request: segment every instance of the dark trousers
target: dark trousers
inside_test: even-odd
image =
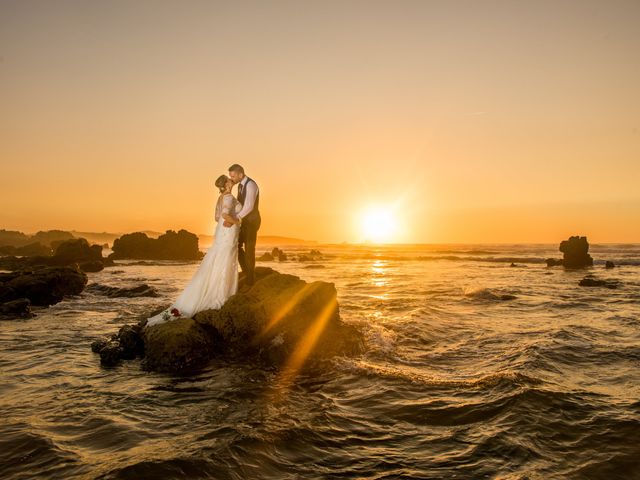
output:
[[[248,285],[252,285],[254,282],[255,258],[255,251],[257,239],[257,233],[261,223],[243,222],[240,229],[238,240],[238,258],[242,271],[245,276],[245,280]]]

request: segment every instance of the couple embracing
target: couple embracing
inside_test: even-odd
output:
[[[255,181],[246,175],[242,166],[235,164],[229,167],[229,176],[222,175],[214,182],[220,193],[215,210],[216,229],[214,242],[208,250],[194,275],[178,298],[170,307],[156,315],[147,319],[147,326],[152,326],[178,317],[189,317],[202,310],[220,308],[228,298],[238,291],[238,261],[245,277],[245,284],[250,285],[254,283],[255,253],[257,233],[261,223],[259,208],[259,188]],[[232,188],[238,184],[237,198],[232,195]]]

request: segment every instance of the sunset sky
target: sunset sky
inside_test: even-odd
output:
[[[121,232],[179,229],[208,234],[214,229],[215,179],[233,163],[241,163],[261,188],[262,235],[283,235],[329,242],[364,241],[363,217],[389,211],[396,226],[390,242],[558,242],[572,234],[586,235],[594,242],[640,241],[640,1],[259,1],[255,2],[169,1],[0,1],[0,6],[0,157],[0,228],[31,232],[49,229]]]

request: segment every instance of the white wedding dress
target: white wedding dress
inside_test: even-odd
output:
[[[162,312],[147,319],[147,326],[156,325],[179,317],[172,314],[170,310],[177,309],[180,317],[189,317],[202,310],[220,308],[228,298],[237,292],[238,284],[238,244],[239,226],[235,224],[230,227],[224,227],[223,213],[235,216],[239,212],[242,206],[232,194],[225,194],[219,198],[216,206],[215,217],[217,223],[214,242],[206,253],[200,265],[190,281],[180,295],[172,305]]]

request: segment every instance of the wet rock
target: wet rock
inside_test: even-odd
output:
[[[101,271],[104,269],[104,263],[101,261],[91,261],[87,262],[83,262],[79,264],[79,269],[87,273],[93,273]]]
[[[266,252],[256,259],[258,261],[273,261],[274,259],[273,255],[271,253],[267,252]]]
[[[263,266],[260,272],[256,268],[257,280],[250,289],[244,290],[230,298],[220,310],[210,310],[198,313],[193,317],[197,322],[212,327],[220,336],[225,347],[235,353],[260,359],[271,365],[282,365],[294,362],[302,364],[307,360],[317,360],[343,354],[353,354],[363,351],[363,339],[361,333],[353,326],[343,323],[340,318],[335,284],[324,282],[308,283],[292,275],[281,274]]]
[[[105,366],[114,366],[118,364],[122,358],[123,351],[118,340],[109,340],[99,351],[100,358],[101,360],[101,364]]]
[[[31,318],[35,315],[31,311],[31,302],[25,298],[18,299],[2,303],[0,303],[0,319],[6,320],[7,319],[20,319]]]
[[[142,367],[149,370],[179,373],[201,368],[217,355],[230,355],[253,361],[261,361],[271,366],[301,368],[316,361],[340,355],[361,353],[364,348],[363,335],[358,329],[341,321],[335,287],[332,283],[322,282],[308,283],[292,275],[281,274],[269,268],[256,267],[254,285],[246,286],[241,279],[238,293],[230,298],[220,310],[204,310],[189,318],[179,318],[149,327],[144,319],[136,325],[128,325],[121,328],[114,342],[96,341],[91,347],[103,357],[103,350],[109,346],[106,364],[111,364],[115,355],[128,358],[144,355]]]
[[[133,359],[139,356],[144,356],[144,342],[141,335],[142,326],[133,324],[135,325],[125,325],[121,327],[118,333],[118,340],[122,350],[121,357],[124,359]]]
[[[128,298],[141,297],[158,297],[159,294],[155,288],[146,284],[142,284],[135,287],[127,288],[121,288],[94,283],[86,286],[86,291],[96,294],[106,296],[111,298],[122,297]]]
[[[309,264],[311,265],[307,265],[303,268],[308,269],[321,269],[326,268],[325,265],[319,264]]]
[[[605,268],[610,269],[615,267],[614,262],[610,261],[606,261],[605,266]]]
[[[579,286],[592,287],[603,287],[611,289],[615,289],[619,287],[619,282],[615,280],[609,280],[599,279],[589,276],[583,278],[583,279],[579,281]]]
[[[563,264],[563,260],[561,259],[547,258],[546,261],[546,263],[548,267],[557,266],[562,266]]]
[[[142,363],[143,369],[166,372],[179,373],[203,367],[212,357],[216,351],[215,346],[215,336],[202,325],[190,318],[180,318],[144,329],[143,334],[145,357]]]
[[[87,277],[85,273],[71,267],[42,267],[32,269],[13,272],[0,275],[0,296],[4,302],[21,298],[29,299],[32,305],[47,306],[60,302],[65,296],[81,294],[87,283]]]
[[[95,353],[99,353],[107,344],[109,340],[104,338],[94,340],[91,345],[91,350]]]
[[[101,271],[106,266],[110,266],[114,264],[112,260],[102,257],[102,247],[98,245],[94,245],[90,246],[86,239],[81,238],[58,242],[55,252],[52,256],[46,256],[38,255],[20,258],[13,256],[4,257],[0,258],[0,268],[4,268],[10,270],[16,270],[30,268],[38,266],[69,266],[74,267],[78,266],[82,271],[91,272]]]
[[[559,249],[564,255],[563,260],[563,266],[566,268],[581,268],[593,265],[593,259],[588,253],[589,245],[586,237],[574,236],[561,242]]]

